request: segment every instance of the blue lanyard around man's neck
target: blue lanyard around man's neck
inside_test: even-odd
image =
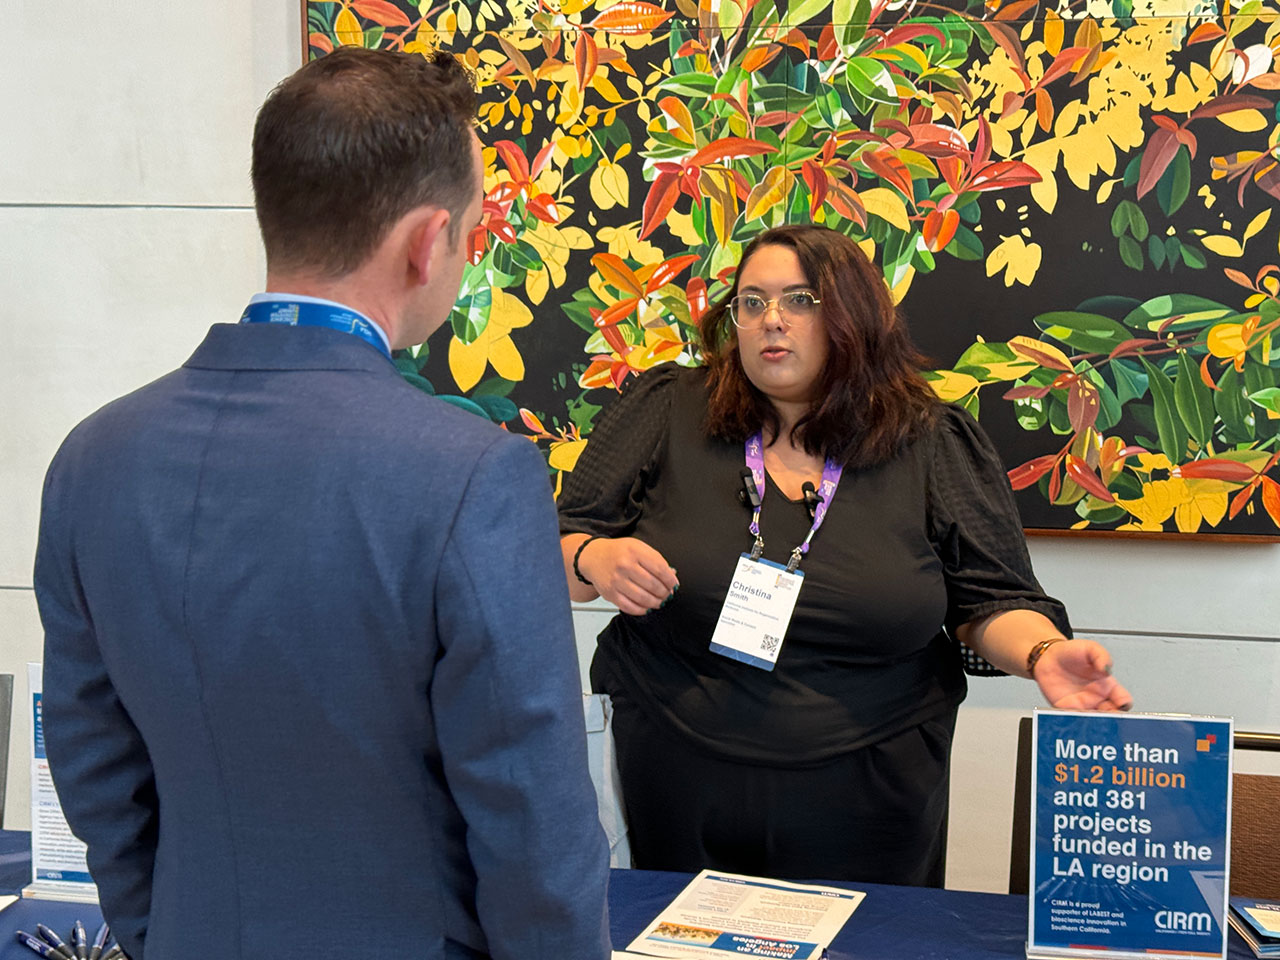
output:
[[[256,299],[247,306],[240,320],[241,323],[266,323],[299,326],[324,327],[355,335],[376,349],[388,359],[392,359],[390,348],[383,333],[372,321],[355,311],[335,303],[313,299],[297,299],[285,295],[278,298]]]

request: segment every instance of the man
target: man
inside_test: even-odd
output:
[[[183,368],[105,407],[75,429],[53,461],[46,482],[35,581],[46,636],[44,689],[48,755],[69,824],[85,843],[106,916],[132,960],[396,957],[600,960],[608,956],[606,850],[589,778],[570,616],[545,468],[533,445],[407,386],[388,351],[422,341],[447,318],[464,268],[467,234],[481,216],[482,171],[470,77],[447,53],[430,58],[345,48],[301,68],[274,91],[258,114],[253,152],[255,203],[268,260],[267,294],[255,297],[240,324],[217,324]]]

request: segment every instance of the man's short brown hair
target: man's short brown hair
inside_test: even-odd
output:
[[[470,73],[447,51],[429,56],[343,47],[307,64],[276,86],[258,113],[253,140],[252,175],[256,211],[269,265],[275,269],[314,270],[326,276],[342,276],[363,263],[402,215],[421,205],[437,205],[452,212],[451,240],[457,244],[459,220],[475,194],[478,178],[471,147],[477,102]]]

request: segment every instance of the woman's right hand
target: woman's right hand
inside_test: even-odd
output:
[[[675,570],[656,549],[632,536],[613,539],[605,538],[593,539],[579,554],[578,569],[604,599],[617,606],[621,612],[631,615],[642,615],[660,606],[669,599],[679,584]]]

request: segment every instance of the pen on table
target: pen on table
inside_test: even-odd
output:
[[[72,933],[72,944],[75,950],[76,957],[80,960],[87,960],[88,956],[88,942],[87,933],[83,924],[80,920],[76,920]]]
[[[100,960],[102,954],[110,935],[110,929],[108,924],[104,922],[100,927],[96,935],[89,954],[89,960]]]
[[[53,960],[63,960],[63,955],[40,939],[19,929],[16,933],[16,940],[41,956]]]
[[[53,948],[54,956],[60,957],[66,960],[76,960],[74,952],[66,944],[56,932],[42,923],[37,923],[36,928],[37,934],[48,944]]]

